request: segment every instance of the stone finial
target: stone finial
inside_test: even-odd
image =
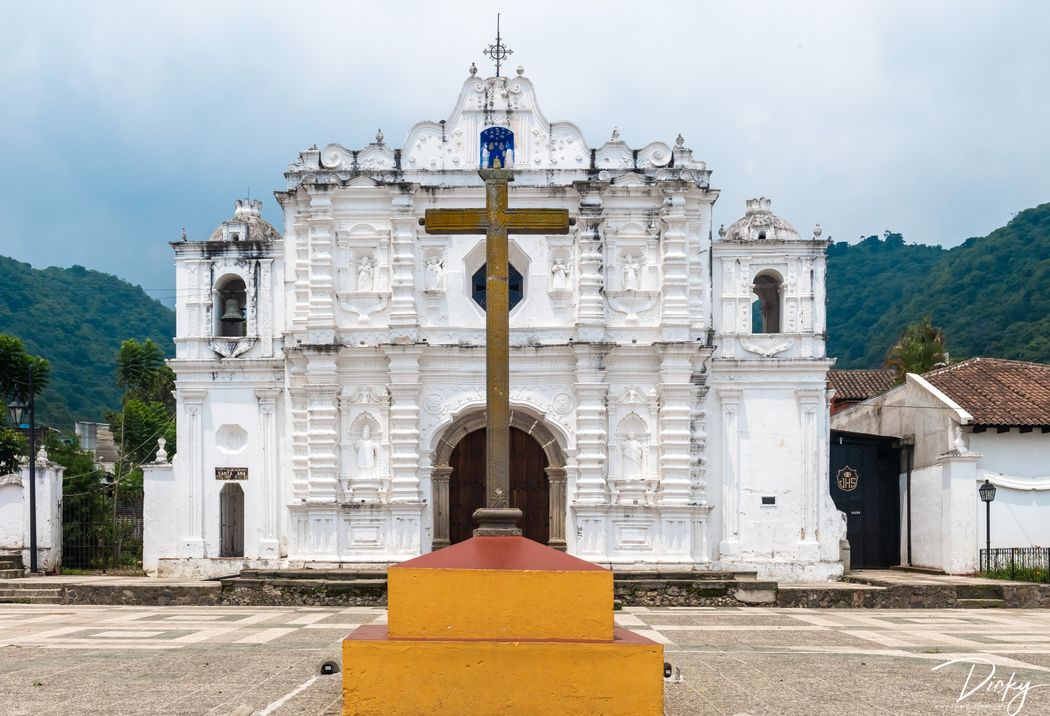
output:
[[[47,463],[49,460],[49,456],[44,445],[42,445],[37,453],[36,459],[38,464]]]
[[[617,127],[614,127],[611,134],[610,142],[615,142],[619,141],[620,135]]]
[[[819,238],[822,234],[822,229],[819,223],[817,223],[813,231],[814,238]]]
[[[762,213],[771,213],[771,200],[765,197],[761,197],[746,200],[747,214]]]
[[[165,449],[166,441],[165,437],[159,437],[157,441],[158,448],[154,462],[158,464],[165,464],[169,462],[168,455]]]
[[[955,425],[954,430],[954,435],[953,448],[960,454],[964,454],[968,453],[969,449],[964,439],[961,426],[959,425]]]
[[[679,133],[676,138],[675,143],[678,149],[684,148],[684,139],[683,134]]]
[[[520,65],[516,68],[516,72],[519,77],[520,77],[524,75],[524,67]]]
[[[235,201],[235,208],[234,217],[260,217],[262,204],[261,200],[255,199],[239,199]]]
[[[187,235],[186,228],[182,227],[180,240],[183,242],[187,241]]]
[[[474,77],[476,76],[478,69],[475,63],[472,62],[469,69],[469,76],[473,78]]]
[[[382,144],[383,142],[384,136],[380,128],[375,135],[376,143],[378,144]]]
[[[727,232],[725,227],[723,223],[719,228],[718,233],[720,237],[720,238],[724,239],[726,235]]]

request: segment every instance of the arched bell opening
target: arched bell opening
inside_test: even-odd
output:
[[[755,277],[752,290],[754,298],[752,317],[752,333],[779,333],[781,329],[781,313],[782,281],[779,275],[771,271],[762,271]]]
[[[247,321],[246,317],[247,293],[244,281],[237,276],[224,279],[217,284],[215,313],[217,320],[216,335],[224,337],[244,337],[247,333]]]

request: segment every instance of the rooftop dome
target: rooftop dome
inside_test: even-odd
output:
[[[235,211],[233,216],[222,223],[209,237],[209,241],[241,242],[246,241],[272,241],[280,238],[279,232],[269,223],[260,217],[262,204],[261,200],[239,199],[235,201]]]
[[[752,199],[746,201],[747,208],[745,216],[730,225],[727,230],[724,226],[719,230],[719,234],[722,239],[735,240],[799,240],[801,235],[786,221],[773,213],[770,208],[771,200],[764,197]]]

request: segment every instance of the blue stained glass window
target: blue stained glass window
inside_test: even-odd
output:
[[[509,265],[508,279],[509,309],[513,310],[523,298],[523,276],[513,265]],[[487,273],[487,264],[483,264],[472,277],[472,298],[482,309],[486,309],[486,298],[487,288],[486,283]]]

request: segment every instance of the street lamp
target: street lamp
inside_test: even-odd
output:
[[[987,478],[979,488],[980,499],[986,504],[986,571],[990,571],[990,563],[991,559],[990,548],[990,505],[995,500],[996,488]]]
[[[35,483],[36,469],[35,403],[33,373],[32,366],[28,372],[27,391],[28,403],[22,401],[17,397],[9,403],[8,407],[13,424],[16,428],[21,426],[24,414],[28,411],[29,423],[29,484],[30,558],[30,572],[35,574],[37,570],[36,487]]]

